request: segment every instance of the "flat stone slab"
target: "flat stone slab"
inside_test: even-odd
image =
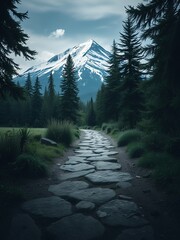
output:
[[[70,165],[71,164],[67,165],[67,164],[60,166],[60,169],[63,170],[73,172],[81,171],[86,170],[94,169],[95,167],[92,165],[84,163],[78,163],[80,164],[76,164]]]
[[[41,144],[43,144],[51,146],[57,146],[57,143],[54,141],[50,139],[46,138],[41,138]]]
[[[75,150],[75,153],[83,154],[86,153],[92,154],[94,152],[91,150],[84,150],[78,149],[80,150]]]
[[[118,160],[116,158],[107,156],[93,156],[95,157],[90,157],[85,160],[88,161],[110,161],[115,162]]]
[[[142,226],[148,224],[148,223],[145,219],[140,216],[139,215],[139,210],[137,206],[134,202],[124,200],[120,200],[116,199],[104,204],[100,208],[99,206],[99,211],[107,214],[105,217],[101,218],[101,221],[106,224],[110,226],[116,226],[133,227],[137,227]]]
[[[85,158],[95,157],[98,156],[96,157],[101,156],[101,154],[89,153],[80,153],[76,156],[81,157],[87,157]]]
[[[116,151],[109,151],[109,152],[105,154],[109,156],[113,155],[117,155],[119,153]]]
[[[116,239],[117,240],[152,240],[156,239],[154,237],[154,232],[151,226],[145,226],[141,228],[132,229],[128,229],[123,231],[122,232]]]
[[[95,167],[97,170],[116,170],[121,169],[121,164],[117,163],[114,163],[106,161],[100,161],[98,162],[94,162],[92,163]]]
[[[115,185],[118,187],[124,189],[131,187],[132,187],[132,184],[128,182],[125,182],[121,181],[123,182],[119,182]]]
[[[51,196],[53,197],[50,197],[35,199],[25,202],[22,206],[22,209],[32,214],[39,215],[44,217],[53,218],[59,218],[72,214],[72,204],[67,201],[61,198],[56,196]]]
[[[64,217],[64,218],[52,224],[48,227],[48,231],[54,238],[52,239],[59,240],[89,240],[100,239],[104,233],[105,229],[103,225],[97,220],[90,216],[86,216],[80,213],[67,217]]]
[[[77,191],[70,194],[68,195],[72,198],[78,200],[88,201],[92,202],[96,204],[102,204],[108,201],[113,198],[116,194],[114,190],[107,188],[93,187],[95,188],[90,188]]]
[[[41,232],[39,228],[37,226],[32,218],[27,214],[19,214],[15,216],[14,216],[11,223],[10,231],[9,240],[41,240]]]
[[[97,154],[101,154],[99,153],[104,154],[108,154],[110,151],[106,149],[102,148],[100,148],[93,151],[93,152]]]
[[[93,169],[89,169],[91,170],[87,170],[75,172],[65,173],[61,174],[58,178],[60,179],[58,180],[64,181],[62,180],[67,180],[75,178],[81,177],[94,172],[95,170]]]
[[[90,211],[94,209],[95,208],[95,204],[91,202],[87,201],[80,201],[77,205],[76,203],[76,208],[81,211]]]
[[[132,180],[132,176],[128,173],[124,172],[118,172],[110,170],[106,170],[104,171],[96,171],[85,176],[86,178],[87,179],[94,183],[111,183],[123,181],[127,181]]]
[[[89,187],[89,184],[85,182],[81,181],[66,181],[59,184],[55,185],[53,185],[49,186],[48,192],[49,191],[53,193],[58,196],[67,196],[71,193],[78,190],[85,189]]]
[[[68,156],[68,160],[70,161],[74,161],[81,162],[87,158],[83,157],[71,156]]]

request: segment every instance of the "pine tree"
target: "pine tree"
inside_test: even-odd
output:
[[[96,121],[96,122],[99,126],[104,122],[106,121],[106,108],[105,99],[106,93],[106,89],[104,84],[102,84],[101,88],[97,93],[95,104]]]
[[[151,121],[155,131],[178,137],[180,136],[180,129],[179,125],[180,119],[180,88],[179,73],[180,51],[180,0],[152,0],[145,5],[140,3],[137,8],[129,7],[128,12],[133,20],[137,22],[137,27],[141,28],[143,32],[142,35],[142,39],[150,39],[151,43],[145,48],[146,52],[150,59],[148,63],[152,71],[152,77],[150,81],[150,89],[151,97],[148,102],[148,117]]]
[[[93,127],[91,126],[95,126],[96,124],[96,117],[94,109],[94,103],[92,97],[90,101],[87,105],[87,125]]]
[[[48,84],[47,100],[48,108],[48,114],[47,112],[48,119],[51,119],[53,117],[55,108],[55,95],[54,82],[52,72],[51,72],[49,77]]]
[[[36,127],[39,126],[40,126],[41,108],[42,108],[42,97],[40,92],[41,88],[40,81],[39,83],[39,79],[37,76],[35,83],[34,88],[33,86],[32,102],[32,125]]]
[[[32,96],[32,85],[30,73],[29,72],[24,86],[25,91],[27,96],[30,97]]]
[[[116,45],[116,43],[114,40],[112,48],[112,53],[109,62],[109,67],[108,72],[107,70],[108,75],[105,79],[106,94],[105,97],[106,113],[107,119],[105,120],[113,120],[117,121],[119,116],[118,110],[119,96],[120,81],[121,77],[120,72],[120,57],[118,53],[118,49]]]
[[[120,92],[121,96],[119,105],[122,124],[130,128],[135,128],[136,124],[140,119],[143,101],[140,89],[141,76],[142,76],[140,60],[142,59],[142,55],[141,44],[132,21],[128,18],[124,23],[123,30],[125,31],[121,34],[119,48],[120,52],[123,53],[121,67],[121,85]]]
[[[71,56],[69,55],[67,59],[67,61],[64,67],[63,74],[63,78],[61,84],[61,109],[62,119],[64,120],[68,120],[73,122],[76,123],[78,118],[79,99],[78,96],[78,90],[75,72],[74,64]]]
[[[7,92],[14,97],[18,98],[23,96],[23,89],[19,87],[12,81],[12,77],[17,74],[19,67],[17,63],[16,64],[10,55],[14,54],[18,56],[22,55],[28,60],[32,59],[36,52],[29,49],[26,45],[28,39],[28,35],[24,33],[22,29],[20,24],[23,20],[27,18],[27,13],[21,13],[17,11],[16,4],[20,4],[20,0],[7,0],[5,1],[1,0],[0,3],[0,61],[0,98],[5,97]]]

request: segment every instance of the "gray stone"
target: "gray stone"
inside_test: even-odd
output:
[[[156,239],[154,237],[154,232],[151,226],[145,226],[141,228],[132,229],[128,229],[123,231],[122,232],[116,239],[117,240],[152,240]]]
[[[61,181],[66,180],[76,178],[84,176],[90,173],[92,173],[96,170],[93,169],[89,169],[91,170],[87,170],[76,172],[64,173],[62,174],[58,177],[60,181],[61,179]]]
[[[93,151],[93,152],[97,154],[101,154],[99,153],[104,154],[108,154],[110,151],[106,149],[102,148],[103,149],[100,148]]]
[[[48,192],[49,191],[53,193],[58,196],[67,196],[71,193],[78,190],[85,189],[89,187],[89,184],[85,182],[81,181],[65,181],[67,182],[63,182],[57,185],[53,185],[49,186]]]
[[[55,239],[56,240],[89,240],[100,239],[104,233],[105,229],[103,225],[97,220],[90,216],[86,216],[82,214],[78,213],[68,217],[64,217],[64,218],[52,224],[48,228],[49,233],[53,235]]]
[[[35,199],[25,202],[22,206],[22,209],[28,212],[33,214],[38,215],[45,217],[52,218],[59,218],[72,214],[71,204],[67,201],[61,198],[56,196],[51,196],[53,197],[50,197]]]
[[[94,187],[95,188],[90,188],[77,191],[70,194],[68,195],[74,199],[79,200],[88,201],[92,202],[96,204],[102,204],[108,201],[113,198],[116,194],[114,190],[106,188]]]
[[[75,153],[79,153],[82,154],[87,153],[92,154],[94,152],[91,150],[83,150],[79,149],[81,150],[75,150]]]
[[[15,216],[14,216],[11,223],[10,231],[9,240],[40,240],[41,238],[41,232],[37,226],[34,221],[29,215],[25,214],[19,214]]]
[[[97,215],[99,218],[103,218],[107,216],[108,214],[105,212],[103,212],[99,210],[97,211]]]
[[[57,143],[47,138],[41,138],[41,144],[43,144],[51,146],[57,146]]]
[[[110,161],[115,162],[118,160],[116,158],[107,156],[93,156],[95,157],[90,157],[85,160],[90,161]]]
[[[84,163],[80,163],[78,164],[69,165],[71,164],[67,165],[67,164],[60,166],[60,169],[63,170],[72,172],[76,172],[86,170],[94,169],[95,167],[92,165]]]
[[[82,153],[77,155],[79,157],[86,157],[87,158],[94,157],[98,156],[96,157],[101,156],[101,154],[89,153]]]
[[[121,199],[126,200],[132,200],[132,197],[131,197],[124,195],[120,194],[118,197]]]
[[[125,189],[133,186],[132,185],[132,184],[128,182],[125,182],[121,181],[123,182],[119,182],[115,185],[118,187]]]
[[[94,183],[112,183],[122,181],[128,181],[132,179],[131,175],[129,173],[123,172],[117,172],[109,170],[105,170],[107,171],[97,171],[93,173],[91,173],[85,176],[87,179]]]
[[[109,156],[113,155],[117,155],[119,153],[116,151],[110,151],[106,154]]]
[[[95,208],[95,204],[91,202],[87,201],[80,201],[77,205],[76,203],[76,207],[78,210],[85,211],[90,211],[94,209]]]
[[[93,164],[96,168],[98,170],[116,170],[121,169],[121,165],[118,163],[114,163],[106,161],[100,161],[98,162],[93,162]]]
[[[87,158],[83,157],[71,156],[70,156],[68,156],[68,160],[71,161],[81,162]]]
[[[101,211],[107,213],[107,216],[103,218],[102,217],[102,222],[108,225],[113,226],[118,226],[133,227],[137,227],[142,226],[148,224],[148,223],[145,219],[140,216],[139,215],[139,210],[136,204],[133,202],[128,201],[124,200],[120,200],[116,199],[102,205],[99,209]]]

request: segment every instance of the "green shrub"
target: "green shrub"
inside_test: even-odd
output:
[[[103,123],[101,128],[103,132],[104,131],[105,131],[108,125],[105,123]]]
[[[112,130],[112,127],[111,126],[107,126],[106,131],[107,134],[110,134]]]
[[[30,130],[26,128],[21,128],[23,129],[19,129],[20,140],[20,144],[21,152],[25,151],[24,150],[24,148],[28,141],[30,140],[31,136]]]
[[[30,178],[46,176],[47,174],[47,166],[39,157],[24,153],[18,156],[16,161],[14,163],[14,171],[19,175],[26,177],[30,177]]]
[[[11,130],[12,131],[8,131],[5,133],[0,135],[0,158],[1,162],[11,162],[15,161],[16,157],[21,153],[21,139],[20,135],[17,131]]]
[[[61,122],[57,120],[51,120],[48,126],[46,133],[46,137],[59,143],[61,143],[67,146],[71,146],[70,145],[73,141],[73,126],[70,122],[66,121]]]
[[[38,135],[34,135],[33,138],[35,141],[40,141],[42,137],[42,135],[40,134],[36,134]]]
[[[133,158],[138,158],[142,156],[145,150],[145,147],[143,143],[141,142],[133,142],[129,144],[128,143],[127,150],[127,151],[130,157]]]
[[[118,146],[125,146],[130,143],[132,142],[141,140],[142,136],[142,132],[138,130],[134,129],[130,130],[128,130],[123,132],[119,137],[118,142]]]
[[[164,151],[165,149],[166,144],[167,146],[168,141],[167,136],[163,135],[164,134],[160,134],[157,132],[153,132],[145,136],[143,140],[145,144],[147,149],[150,151],[157,151],[155,152]]]
[[[112,135],[114,135],[118,133],[120,131],[116,128],[114,128],[111,132]]]

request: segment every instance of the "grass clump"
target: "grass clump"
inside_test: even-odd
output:
[[[0,135],[0,161],[3,162],[13,162],[21,152],[21,138],[19,133],[13,130],[9,131],[7,131],[7,132]]]
[[[46,133],[46,137],[50,139],[59,143],[61,143],[65,145],[66,146],[70,146],[73,141],[73,126],[70,122],[66,121],[61,122],[57,120],[51,120],[48,125],[48,127]]]
[[[158,183],[165,184],[172,183],[173,179],[175,179],[179,178],[180,170],[180,164],[178,160],[171,155],[167,153],[163,152],[151,152],[144,154],[140,159],[138,163],[139,166],[147,168],[153,169],[153,177]]]
[[[17,157],[17,159],[14,163],[14,171],[19,175],[32,178],[37,177],[41,177],[46,176],[48,172],[47,169],[47,164],[42,160],[39,157],[24,153]]]
[[[127,151],[130,157],[133,158],[138,158],[142,156],[145,150],[145,147],[143,143],[141,142],[133,142],[129,144],[128,143],[127,150]]]
[[[130,129],[132,130],[128,130],[121,133],[118,140],[118,146],[121,147],[119,146],[124,146],[128,145],[128,144],[136,141],[140,141],[142,137],[142,132],[138,130],[134,129]]]

